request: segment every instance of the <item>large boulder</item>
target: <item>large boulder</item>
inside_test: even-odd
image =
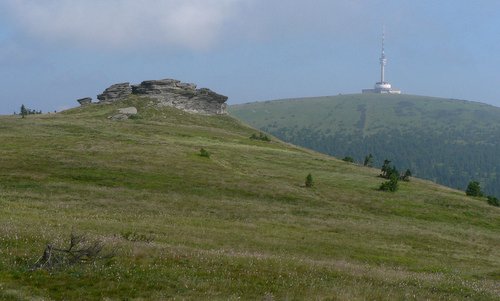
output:
[[[132,115],[136,115],[138,113],[137,108],[133,107],[126,107],[128,108],[124,108],[118,109],[118,111],[119,113],[131,116]]]
[[[126,108],[122,108],[118,109],[118,114],[111,116],[107,117],[112,120],[124,120],[128,119],[132,116],[137,115],[138,112],[136,107],[128,107]]]
[[[103,93],[98,95],[97,97],[100,101],[100,103],[109,103],[126,98],[127,97],[132,93],[132,89],[129,82],[125,83],[123,83],[115,84],[106,89]]]

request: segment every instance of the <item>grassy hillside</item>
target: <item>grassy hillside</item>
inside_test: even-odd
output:
[[[409,168],[418,176],[452,187],[464,190],[470,180],[479,180],[486,192],[500,197],[500,133],[500,108],[475,102],[406,95],[354,94],[326,97],[295,99],[261,102],[233,106],[230,108],[231,114],[251,125],[273,134],[286,141],[339,157],[352,156],[359,162],[363,162],[364,157],[370,153],[374,154],[376,166],[380,166],[384,159],[390,159],[401,169]]]
[[[123,103],[78,108],[58,114],[30,116],[24,119],[12,115],[0,118],[0,300],[163,300],[167,299],[258,300],[385,300],[389,299],[494,300],[500,296],[500,209],[487,205],[483,199],[468,198],[461,192],[416,179],[402,184],[400,190],[394,194],[377,191],[380,181],[377,170],[360,167],[274,140],[269,143],[247,138],[256,131],[227,116],[208,117],[189,114],[170,108],[156,109],[132,98]],[[106,252],[114,250],[115,258],[90,264],[73,265],[53,270],[30,271],[48,243],[64,247],[71,232],[85,234],[89,239],[103,241]],[[113,122],[106,118],[119,108],[131,105],[138,107],[140,118]],[[305,177],[311,171],[316,185],[311,189],[303,187]],[[212,153],[210,158],[198,156],[201,146]]]

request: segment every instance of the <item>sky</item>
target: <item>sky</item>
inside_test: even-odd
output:
[[[137,84],[144,80],[172,78],[206,87],[229,97],[229,104],[276,99],[358,93],[363,89],[371,88],[378,79],[382,28],[386,31],[387,79],[393,86],[408,94],[470,100],[500,106],[500,0],[459,1],[451,0],[173,0],[0,0],[0,114],[11,114],[24,104],[31,109],[46,111],[61,110],[77,106],[76,98],[95,97],[113,83],[128,82]]]

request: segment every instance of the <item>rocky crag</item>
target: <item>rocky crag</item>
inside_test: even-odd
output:
[[[101,103],[109,103],[126,98],[127,97],[132,93],[132,89],[129,82],[125,83],[121,83],[115,84],[107,88],[103,93],[98,95],[97,98],[100,102]]]
[[[145,97],[153,99],[157,101],[159,106],[171,106],[188,112],[213,115],[227,114],[225,101],[229,98],[205,88],[197,89],[195,84],[185,83],[172,79],[164,79],[162,80],[152,80],[144,81],[138,85],[130,85],[130,83],[123,83],[115,84],[106,89],[103,93],[96,96],[100,103],[111,103],[124,99],[130,95],[136,95],[140,97]],[[88,104],[88,99],[86,99],[85,103]]]

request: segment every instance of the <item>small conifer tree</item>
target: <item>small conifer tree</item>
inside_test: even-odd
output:
[[[392,174],[389,179],[389,181],[384,182],[380,185],[379,190],[393,192],[397,191],[398,187],[398,177],[394,174]]]
[[[364,164],[363,165],[368,167],[372,167],[373,161],[373,157],[371,153],[369,155],[365,156]]]
[[[22,118],[25,118],[26,115],[28,115],[28,111],[24,105],[23,103],[20,109],[20,116],[21,114]]]
[[[386,159],[385,159],[382,167],[381,168],[381,174],[380,176],[384,178],[389,178],[390,170],[391,172],[391,167],[390,165],[391,161]]]
[[[479,182],[475,181],[470,181],[466,190],[466,195],[468,196],[472,196],[479,197],[483,196]]]
[[[310,188],[311,187],[313,186],[313,178],[310,172],[306,177],[305,184],[305,186]]]
[[[407,169],[405,173],[401,176],[401,180],[408,182],[410,181],[410,176],[411,178],[412,174],[410,170],[411,169]]]

